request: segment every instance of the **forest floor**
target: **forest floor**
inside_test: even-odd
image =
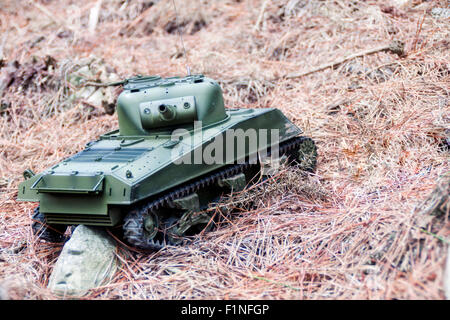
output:
[[[18,184],[23,180],[22,172],[27,168],[39,172],[82,150],[86,143],[119,126],[112,106],[121,88],[96,90],[80,86],[80,79],[107,82],[137,75],[184,76],[187,63],[193,73],[201,73],[220,82],[227,107],[251,108],[276,107],[317,142],[319,156],[315,174],[303,175],[286,169],[270,185],[253,190],[254,206],[244,206],[211,232],[198,235],[189,245],[142,254],[117,246],[121,267],[109,284],[91,291],[84,299],[444,299],[444,270],[450,236],[448,194],[441,192],[441,210],[437,210],[429,198],[434,190],[448,190],[450,123],[449,95],[450,37],[448,1],[395,1],[241,0],[177,1],[178,19],[187,53],[185,57],[177,31],[177,23],[171,1],[118,0],[40,1],[3,1],[0,11],[0,284],[10,299],[55,299],[45,286],[63,244],[43,243],[32,236],[30,225],[34,203],[16,201]],[[388,45],[395,40],[404,44],[403,52],[370,49]]]

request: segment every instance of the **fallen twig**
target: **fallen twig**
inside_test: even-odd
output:
[[[104,87],[113,86],[117,86],[121,85],[125,83],[125,80],[123,80],[119,81],[106,83],[96,82],[92,82],[90,81],[82,84],[80,87],[92,86],[97,87]]]
[[[446,244],[450,245],[450,241],[447,239],[443,237],[429,231],[423,228],[421,228],[420,231],[426,234],[430,235]]]
[[[349,60],[355,59],[355,58],[372,54],[384,51],[389,51],[396,54],[400,56],[404,55],[404,44],[399,41],[392,41],[389,45],[385,45],[370,49],[361,51],[343,58],[320,66],[301,73],[287,74],[289,75],[277,77],[271,80],[276,80],[282,78],[289,79],[293,79],[302,77],[310,74],[324,70],[328,68],[334,68],[343,63]]]

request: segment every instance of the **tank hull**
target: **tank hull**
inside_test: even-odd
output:
[[[80,224],[104,226],[113,226],[120,222],[125,211],[135,204],[150,200],[179,185],[196,179],[227,165],[253,157],[256,162],[258,153],[264,155],[267,150],[302,133],[300,129],[292,123],[277,109],[268,108],[264,109],[227,109],[225,119],[211,124],[202,125],[198,123],[170,128],[155,130],[146,135],[124,136],[117,130],[101,136],[98,140],[88,143],[84,150],[41,173],[33,176],[19,185],[18,200],[40,202],[40,211],[46,216],[48,224]]]

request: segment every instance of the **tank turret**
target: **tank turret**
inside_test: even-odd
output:
[[[124,86],[124,90],[118,98],[117,109],[120,134],[126,136],[147,135],[156,130],[176,126],[189,128],[193,126],[194,121],[201,121],[204,126],[223,120],[227,117],[224,106],[222,91],[217,82],[202,75],[195,75],[182,78],[176,77],[163,79],[157,76],[147,77],[138,77],[127,80]]]

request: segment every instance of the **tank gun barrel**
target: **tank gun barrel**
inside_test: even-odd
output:
[[[175,118],[176,116],[176,110],[174,106],[166,104],[160,104],[158,108],[160,115],[164,120],[169,121]]]

